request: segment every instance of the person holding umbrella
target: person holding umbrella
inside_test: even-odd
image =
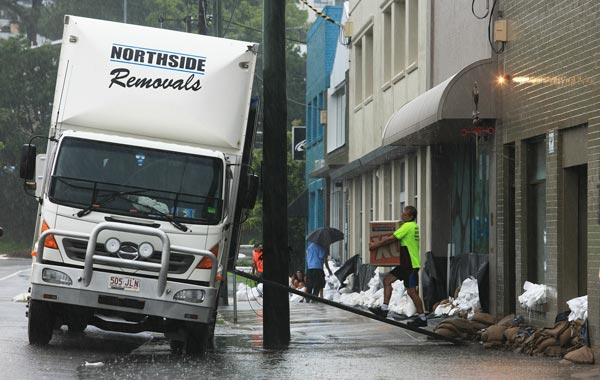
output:
[[[325,274],[323,268],[325,266],[331,276],[333,273],[329,266],[326,252],[324,247],[328,247],[332,243],[343,239],[343,233],[335,228],[327,227],[323,227],[317,229],[307,236],[307,240],[309,244],[307,248],[306,260],[307,268],[307,292],[318,297],[325,286]]]
[[[307,273],[307,292],[318,297],[325,286],[325,274],[323,268],[324,264],[331,276],[332,272],[328,264],[327,256],[323,247],[317,243],[311,242],[308,246],[306,255]],[[307,303],[311,301],[307,299]]]

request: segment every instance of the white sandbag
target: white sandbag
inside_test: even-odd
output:
[[[469,277],[463,281],[457,298],[453,301],[452,305],[456,307],[460,311],[465,311],[477,309],[480,309],[479,292],[477,281],[474,277]]]
[[[255,287],[250,287],[243,283],[238,284],[238,289],[236,293],[236,299],[239,301],[248,301],[255,300],[262,295],[262,291],[260,291]],[[260,289],[262,289],[262,284],[259,284]]]
[[[587,295],[575,298],[574,298],[566,302],[571,312],[568,317],[568,321],[581,320],[586,320],[588,316],[588,296]]]
[[[540,284],[536,284],[526,281],[523,286],[524,293],[518,297],[519,302],[523,308],[529,309],[546,303],[546,299],[547,289],[546,285]]]
[[[451,303],[447,303],[445,304],[441,304],[437,306],[434,312],[435,315],[438,316],[449,315],[453,307]]]
[[[291,292],[290,301],[290,302],[294,302],[298,303],[303,300],[304,300],[304,297],[300,295],[292,293]],[[306,287],[302,287],[304,288],[296,289],[299,291],[306,292]]]

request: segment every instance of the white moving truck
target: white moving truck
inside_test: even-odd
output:
[[[21,174],[40,202],[33,252],[34,260],[31,278],[31,298],[28,311],[30,344],[45,345],[51,340],[53,329],[65,325],[71,330],[81,331],[91,324],[106,330],[128,332],[153,331],[165,333],[176,349],[194,353],[203,352],[212,341],[221,277],[237,251],[240,216],[243,208],[253,207],[258,179],[247,171],[254,135],[256,109],[251,107],[251,92],[258,45],[250,43],[71,16],[66,16],[47,153],[36,157],[34,144],[25,145],[22,155]]]

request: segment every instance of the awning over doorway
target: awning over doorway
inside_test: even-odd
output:
[[[495,76],[492,67],[493,63],[490,58],[473,63],[451,77],[407,103],[392,115],[385,126],[382,138],[382,145],[430,144],[438,142],[459,140],[461,133],[461,127],[465,126],[464,121],[472,118],[475,107],[473,99],[473,91],[474,83],[477,82],[479,94],[478,109],[480,113],[479,118],[483,120],[488,119],[496,119],[495,94]]]

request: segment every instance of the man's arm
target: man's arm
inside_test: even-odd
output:
[[[324,258],[324,262],[325,266],[327,269],[330,275],[333,275],[332,271],[329,266],[328,261],[328,255],[326,254]]]
[[[374,242],[369,244],[369,249],[372,250],[391,244],[397,241],[397,239],[393,234],[386,237],[380,241],[378,242]]]

